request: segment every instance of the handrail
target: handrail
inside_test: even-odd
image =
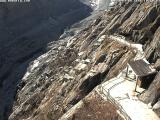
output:
[[[119,109],[119,110],[123,116],[124,116],[126,120],[132,120],[127,113],[119,103],[110,95],[110,90],[106,91],[103,87],[102,85],[101,88],[101,92],[107,99],[108,100],[114,105],[116,105]],[[104,92],[108,94],[107,95],[105,94],[104,93]]]

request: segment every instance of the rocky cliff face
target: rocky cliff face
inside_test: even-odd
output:
[[[81,100],[106,78],[110,78],[118,74],[120,69],[124,68],[128,60],[134,56],[134,51],[127,47],[107,38],[106,36],[103,36],[97,40],[93,40],[95,34],[99,35],[100,29],[100,25],[106,20],[99,20],[102,18],[98,18],[98,19],[79,32],[75,36],[67,38],[51,44],[51,50],[33,62],[33,64],[28,70],[28,72],[24,77],[19,87],[18,93],[16,97],[15,105],[13,109],[13,113],[11,114],[9,119],[33,119],[37,120],[46,119],[58,119],[73,106]],[[25,114],[25,116],[22,115]]]
[[[78,0],[66,0],[68,1],[60,0],[32,0],[28,3],[4,3],[0,4],[0,62],[0,98],[1,96],[0,103],[0,119],[2,120],[5,118],[2,116],[7,116],[12,106],[17,86],[21,80],[27,69],[29,63],[42,54],[46,52],[46,48],[48,43],[52,41],[56,41],[66,28],[78,21],[90,15],[91,9],[89,6],[87,6]]]
[[[139,2],[139,3],[127,2],[125,3],[116,3],[116,6],[109,11],[101,11],[78,23],[72,26],[70,30],[66,31],[61,37],[59,41],[50,42],[47,47],[49,51],[30,63],[26,73],[17,86],[17,93],[14,100],[13,109],[11,115],[9,116],[9,120],[55,120],[62,119],[64,114],[66,113],[94,89],[98,84],[115,76],[125,68],[129,60],[133,59],[136,54],[135,49],[113,40],[108,35],[117,35],[125,37],[129,41],[143,44],[146,58],[152,63],[154,64],[159,71],[160,47],[159,32],[160,20],[159,22],[160,10],[160,4]],[[18,59],[21,64],[24,59]],[[146,96],[141,99],[146,101]],[[16,53],[14,56],[20,54]],[[33,43],[30,45],[34,45],[34,41]],[[24,49],[25,52],[28,49]],[[71,117],[65,119],[71,119]],[[148,96],[147,98],[153,96]],[[159,86],[159,82],[157,82]]]
[[[159,50],[160,50],[159,46],[160,46],[158,34],[159,33],[159,29],[158,29],[160,24],[159,19],[160,15],[159,14],[160,12],[159,3],[145,3],[141,2],[143,3],[135,3],[121,4],[125,7],[121,7],[119,11],[115,13],[115,16],[113,16],[114,20],[115,23],[111,24],[109,27],[109,32],[112,33],[117,33],[123,35],[129,39],[130,40],[134,42],[140,43],[144,45],[145,53],[146,51],[146,56],[150,62],[156,62],[156,60],[160,57],[160,53]]]

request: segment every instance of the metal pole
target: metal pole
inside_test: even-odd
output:
[[[137,89],[138,81],[138,76],[136,74],[136,81],[135,92],[137,92],[136,89]]]
[[[126,77],[128,77],[128,70],[129,66],[127,65]]]

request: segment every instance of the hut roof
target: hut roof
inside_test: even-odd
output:
[[[130,61],[129,64],[130,66],[133,70],[137,76],[146,76],[152,74],[156,72],[156,70],[150,67],[150,66],[145,60],[141,59],[140,60]]]

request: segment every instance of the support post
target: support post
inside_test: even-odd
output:
[[[136,81],[135,92],[137,92],[137,91],[136,88],[137,90],[138,80],[138,76],[136,74]]]
[[[127,64],[126,76],[127,78],[128,76],[128,72],[129,66]]]

